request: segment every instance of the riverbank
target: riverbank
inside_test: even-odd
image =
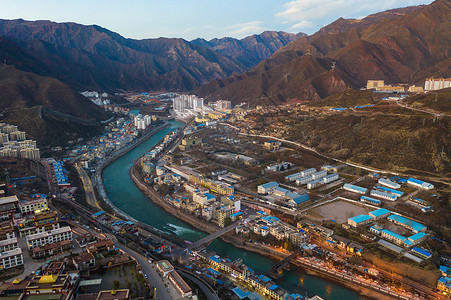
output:
[[[136,160],[130,171],[131,178],[137,187],[155,204],[171,215],[204,232],[209,234],[217,231],[221,229],[219,226],[200,219],[193,215],[182,211],[164,200],[162,196],[157,193],[152,187],[148,187],[144,182],[140,180],[136,167],[139,160]],[[344,281],[326,272],[322,272],[311,266],[301,264],[297,262],[292,262],[292,265],[301,270],[305,271],[309,274],[335,282],[347,288],[351,289],[364,296],[376,299],[393,299],[385,294],[372,289],[364,287],[356,283]],[[244,250],[256,253],[274,260],[280,260],[289,255],[270,248],[250,243],[243,237],[237,236],[229,233],[220,237],[225,242],[231,244],[236,247]]]

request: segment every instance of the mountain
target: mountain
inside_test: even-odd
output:
[[[42,75],[56,78],[78,89],[129,90],[190,90],[204,83],[216,78],[224,78],[235,72],[243,72],[247,68],[233,59],[224,56],[215,51],[188,42],[182,39],[174,39],[165,38],[138,40],[124,38],[118,34],[96,25],[86,26],[74,23],[58,23],[47,21],[27,21],[20,20],[0,20],[0,36],[19,45],[23,53],[34,60],[36,64],[23,65],[20,59],[15,59],[11,56],[9,61],[26,71],[30,71]],[[3,60],[5,50],[0,47],[0,56]]]
[[[232,57],[248,68],[251,68],[263,60],[270,57],[273,54],[279,49],[300,37],[306,35],[303,33],[293,34],[280,31],[266,31],[260,34],[248,36],[240,40],[235,38],[227,37],[219,39],[218,38],[212,39],[208,41],[202,38],[194,39],[191,43],[211,49],[225,56]]]
[[[30,72],[26,72],[19,70],[12,66],[1,66],[0,67],[0,112],[7,113],[26,108],[30,108],[39,105],[45,106],[49,109],[81,119],[92,121],[98,121],[106,119],[110,116],[96,105],[77,92],[72,89],[67,85],[55,79],[48,77],[40,76]]]
[[[100,108],[65,84],[53,78],[40,76],[30,72],[21,71],[12,66],[0,65],[0,110],[5,122],[16,125],[22,130],[26,132],[28,137],[36,140],[40,146],[46,146],[65,145],[68,141],[89,137],[102,131],[101,121],[106,120],[112,116]],[[25,64],[29,58],[24,57]]]
[[[340,19],[325,27],[313,35],[300,37],[254,67],[250,71],[221,80],[217,79],[195,90],[196,94],[211,99],[229,99],[236,103],[245,101],[252,105],[261,104],[277,104],[288,102],[308,101],[327,97],[350,88],[362,88],[368,79],[382,79],[389,83],[411,83],[422,84],[425,78],[431,76],[449,76],[450,71],[451,17],[451,2],[447,0],[438,0],[427,6],[411,7],[385,12],[369,16],[361,20],[346,20]]]

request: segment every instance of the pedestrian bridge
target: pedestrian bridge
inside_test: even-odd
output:
[[[240,225],[239,221],[236,222],[215,232],[193,243],[192,248],[194,250],[198,250],[200,247],[205,246],[212,242],[215,239],[233,230]]]
[[[286,257],[282,260],[274,264],[265,274],[267,276],[271,276],[275,273],[281,268],[282,268],[289,263],[292,259],[296,257],[299,253],[295,252]]]

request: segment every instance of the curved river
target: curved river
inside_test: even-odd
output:
[[[161,230],[178,235],[187,240],[194,241],[206,235],[206,234],[175,218],[151,202],[135,185],[129,175],[129,171],[134,161],[162,140],[166,134],[184,125],[178,122],[171,122],[172,126],[157,133],[137,147],[117,159],[104,169],[103,177],[106,190],[111,201],[119,208],[134,218]],[[302,295],[307,293],[309,297],[318,295],[324,299],[365,299],[351,290],[321,278],[310,275],[298,270],[285,271],[276,283],[290,292],[296,292]],[[261,255],[240,249],[218,239],[210,244],[209,249],[214,251],[221,256],[232,259],[241,258],[243,262],[258,273],[262,273],[271,267],[274,261]]]

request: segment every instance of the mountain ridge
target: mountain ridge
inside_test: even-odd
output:
[[[429,5],[416,8],[411,7],[395,10],[396,13],[379,13],[379,16],[370,15],[371,21],[364,19],[358,23],[367,25],[335,30],[328,29],[319,31],[313,35],[301,37],[280,49],[268,59],[264,60],[247,72],[224,79],[215,80],[195,90],[195,94],[210,99],[227,99],[237,103],[245,101],[252,105],[268,103],[278,104],[288,102],[308,101],[323,98],[343,91],[348,88],[362,88],[368,79],[382,79],[389,83],[406,83],[419,84],[428,76],[446,76],[450,72],[449,46],[451,39],[449,14],[451,10],[451,2],[444,0],[438,0]],[[233,90],[241,91],[245,89],[253,90],[252,94],[233,94]]]

